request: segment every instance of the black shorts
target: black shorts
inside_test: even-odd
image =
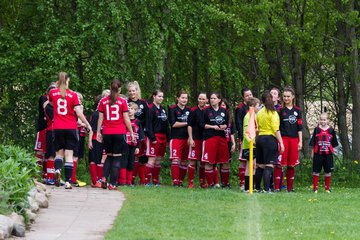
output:
[[[103,140],[105,151],[108,154],[127,154],[128,150],[128,146],[126,140],[126,135],[124,134],[104,134],[103,136]]]
[[[258,164],[273,164],[277,162],[278,156],[278,143],[275,137],[271,135],[261,135],[256,138],[256,159]]]
[[[83,158],[84,156],[84,151],[85,141],[85,137],[79,137],[79,145],[78,149],[74,151],[74,157]]]
[[[46,131],[46,147],[45,158],[47,159],[51,157],[55,157],[56,153],[55,154],[54,137],[54,132],[52,131]]]
[[[138,157],[138,162],[141,164],[146,164],[148,161],[148,157],[145,155],[141,156]]]
[[[248,161],[249,161],[250,157],[250,149],[243,149],[242,154],[242,158]],[[256,148],[253,148],[253,159],[256,159]]]
[[[89,162],[94,162],[96,164],[100,164],[101,162],[102,157],[103,153],[103,143],[101,143],[96,140],[92,140],[92,142],[93,148],[89,150]]]
[[[334,169],[333,155],[323,155],[315,154],[313,160],[313,172],[318,173],[320,173],[323,167],[325,173],[331,173]]]
[[[55,151],[58,151],[62,149],[76,151],[78,147],[79,143],[78,132],[78,130],[72,129],[58,129],[54,130],[54,141]]]

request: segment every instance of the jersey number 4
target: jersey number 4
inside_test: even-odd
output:
[[[106,105],[106,107],[107,119],[113,121],[119,120],[120,117],[119,112],[119,106],[117,105],[110,105],[112,106]]]

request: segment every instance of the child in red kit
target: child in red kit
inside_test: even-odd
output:
[[[333,158],[334,148],[339,145],[336,136],[335,130],[328,125],[328,114],[323,112],[320,116],[320,120],[319,125],[315,128],[311,139],[309,144],[313,149],[312,155],[313,159],[313,190],[316,194],[318,190],[318,183],[320,172],[323,167],[325,174],[325,191],[329,193],[331,192],[330,187],[331,177],[331,173],[334,167]]]

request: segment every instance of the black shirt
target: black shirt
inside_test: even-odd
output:
[[[280,123],[280,128],[281,136],[296,137],[298,137],[298,132],[303,130],[302,129],[302,115],[301,110],[298,106],[293,106],[292,110],[286,107],[283,107],[279,109]]]
[[[169,107],[169,121],[171,128],[170,139],[186,139],[188,138],[187,125],[182,127],[173,127],[173,125],[177,122],[186,122],[187,124],[189,114],[191,109],[190,108],[186,106],[182,110],[177,104]]]
[[[203,127],[201,126],[201,122],[203,122],[202,117],[203,119],[203,110],[202,110],[197,106],[196,106],[191,109],[188,119],[188,126],[191,126],[192,128],[192,135],[194,140],[202,140],[203,138]]]
[[[212,137],[216,136],[220,136],[226,138],[226,134],[225,130],[221,130],[207,129],[204,128],[206,124],[215,126],[216,124],[217,126],[224,125],[228,125],[229,118],[227,110],[224,108],[219,107],[217,111],[212,108],[212,107],[208,107],[203,110],[204,112],[203,117],[203,121],[201,125],[204,129],[203,136],[205,140]]]
[[[168,126],[167,115],[165,110],[161,105],[159,108],[154,104],[150,104],[148,114],[147,113],[146,128],[148,137],[153,141],[155,141],[156,140],[155,133],[163,133],[168,135]]]

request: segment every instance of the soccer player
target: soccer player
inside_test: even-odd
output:
[[[65,189],[71,189],[70,179],[71,179],[73,168],[73,152],[78,147],[77,122],[76,116],[80,118],[81,121],[85,123],[87,129],[91,132],[91,127],[82,112],[79,101],[78,95],[73,91],[69,89],[70,76],[64,72],[60,72],[58,82],[57,81],[58,88],[52,89],[49,94],[49,102],[52,103],[54,111],[54,122],[53,126],[54,132],[54,142],[56,154],[55,161],[55,185],[60,187],[60,179],[64,156],[65,158]]]
[[[248,191],[249,189],[249,177],[250,167],[254,167],[249,165],[250,155],[250,143],[249,141],[246,137],[246,130],[248,126],[250,117],[250,113],[247,113],[244,118],[243,121],[243,135],[244,137],[242,143],[242,157],[247,160],[246,164],[245,179],[245,189],[243,190]],[[260,100],[256,98],[248,98],[250,99],[246,102],[248,107],[253,107],[254,109],[255,114],[259,111],[260,105]],[[254,144],[253,153],[253,165],[257,166],[256,165],[256,149]]]
[[[270,91],[270,93],[272,97],[272,99],[274,103],[275,110],[279,110],[281,106],[281,93],[279,89],[275,87],[273,87]]]
[[[257,166],[255,176],[255,180],[256,190],[260,191],[262,187],[260,187],[262,179],[264,180],[264,188],[265,192],[270,192],[270,180],[273,170],[273,164],[277,161],[278,155],[278,142],[280,145],[280,153],[284,152],[284,145],[281,136],[279,128],[280,122],[279,116],[275,109],[270,92],[267,89],[262,96],[262,100],[264,107],[258,112],[256,117],[258,125],[258,136],[256,139],[256,150]]]
[[[90,168],[91,184],[92,187],[96,187],[101,188],[102,170],[103,172],[102,163],[103,147],[103,143],[96,140],[98,131],[97,126],[99,116],[99,112],[97,111],[97,107],[101,98],[100,94],[99,96],[95,97],[95,101],[94,104],[95,110],[90,117],[90,124],[93,130],[93,132],[89,134],[88,142],[89,154],[89,164]]]
[[[146,165],[145,174],[145,184],[150,187],[153,183],[156,186],[160,186],[159,176],[161,169],[161,162],[165,154],[166,147],[168,136],[168,127],[167,114],[164,108],[161,104],[163,100],[164,95],[161,90],[155,90],[152,95],[153,101],[149,106],[149,111],[147,116],[146,125],[147,142],[146,151],[146,156],[148,156],[148,161]],[[150,182],[152,177],[152,183]]]
[[[302,112],[300,108],[294,105],[295,92],[293,88],[288,86],[284,88],[283,95],[283,107],[279,109],[280,123],[280,130],[283,141],[285,148],[285,152],[281,155],[279,163],[275,168],[274,175],[274,191],[279,191],[280,178],[283,167],[286,167],[287,191],[289,192],[293,192],[293,185],[295,174],[295,168],[299,163],[299,152],[302,148]]]
[[[41,95],[38,101],[38,117],[36,125],[37,132],[35,145],[34,149],[36,153],[37,163],[40,166],[42,166],[42,170],[43,174],[42,177],[45,182],[46,182],[46,158],[44,158],[44,157],[46,150],[46,135],[47,121],[44,110],[44,103],[48,101],[48,93]],[[55,83],[51,83],[48,89],[51,87],[55,87],[56,85]]]
[[[203,127],[202,129],[201,125],[203,114],[203,110],[208,102],[208,99],[206,93],[200,93],[198,96],[198,105],[192,108],[189,115],[188,120],[188,128],[187,126],[188,134],[189,153],[188,160],[189,158],[188,173],[188,178],[189,188],[194,188],[194,181],[196,169],[196,162],[198,161],[200,162],[199,169],[199,179],[201,187],[206,187],[205,174],[205,163],[200,161],[202,153]]]
[[[46,135],[46,146],[45,159],[47,159],[46,164],[46,184],[49,185],[54,185],[54,175],[55,171],[54,167],[55,149],[54,145],[53,120],[54,120],[53,113],[53,106],[49,103],[48,99],[43,105],[43,107],[47,122]],[[49,86],[47,90],[47,95],[49,95],[50,90],[54,89],[56,87],[55,83]]]
[[[128,148],[126,140],[126,129],[129,129],[131,141],[134,141],[134,135],[128,113],[128,108],[127,101],[123,98],[119,96],[121,91],[121,83],[115,78],[111,83],[110,92],[111,90],[110,96],[102,98],[99,103],[98,108],[99,116],[97,128],[97,139],[99,142],[103,141],[104,146],[107,157],[104,164],[104,172],[102,180],[102,187],[111,190],[118,190],[116,184],[122,161],[125,161],[126,155],[128,152]],[[107,187],[106,178],[110,173],[110,183]],[[98,130],[102,128],[102,132]]]
[[[201,125],[204,129],[203,136],[204,137],[203,146],[202,161],[205,162],[205,174],[208,185],[208,187],[214,187],[214,173],[213,169],[215,164],[221,164],[221,170],[222,187],[226,188],[230,188],[229,181],[230,167],[229,163],[229,159],[228,144],[226,139],[226,135],[225,131],[228,126],[229,120],[229,115],[227,110],[221,107],[220,108],[221,97],[219,93],[212,93],[210,96],[210,106],[204,109],[203,119]]]
[[[134,81],[127,84],[128,94],[128,103],[132,102],[136,103],[138,107],[135,116],[140,122],[143,132],[146,132],[146,122],[148,110],[148,105],[146,101],[141,98],[141,90],[139,85],[137,81]],[[143,185],[145,184],[145,166],[148,160],[146,153],[146,143],[145,139],[141,139],[140,144],[140,148],[138,152],[135,157],[134,167],[133,172],[133,183],[135,183],[136,177],[138,175],[140,180],[140,184]]]
[[[325,191],[330,194],[331,190],[330,188],[331,178],[331,173],[334,167],[333,158],[334,148],[339,145],[336,135],[335,130],[329,126],[328,113],[321,113],[320,118],[319,125],[315,128],[311,139],[309,144],[313,149],[312,155],[313,159],[313,190],[316,194],[318,190],[318,183],[320,172],[323,167],[325,174]]]
[[[135,116],[138,111],[138,105],[134,102],[128,102],[129,112],[129,116],[131,123],[132,128],[135,136],[134,141],[131,141],[131,135],[130,131],[127,131],[126,136],[127,143],[128,145],[129,151],[126,157],[125,161],[121,162],[119,180],[119,185],[122,186],[126,185],[129,186],[135,186],[131,183],[133,182],[133,174],[135,155],[139,153],[140,143],[144,138],[144,133],[139,119],[135,118]]]
[[[85,140],[86,134],[85,123],[84,123],[79,119],[77,119],[78,131],[79,146],[78,147],[74,152],[74,158],[73,165],[74,165],[71,179],[71,183],[76,187],[81,187],[86,186],[86,183],[81,181],[77,179],[77,166],[79,161],[83,158],[84,154]],[[83,112],[83,107],[82,103],[83,101],[83,97],[81,93],[77,92],[79,99],[80,107]]]
[[[238,135],[239,151],[240,152],[239,157],[240,164],[239,165],[239,173],[238,171],[239,183],[240,189],[243,190],[244,189],[245,179],[246,163],[246,159],[243,159],[241,153],[242,155],[242,150],[241,148],[243,136],[243,119],[246,114],[249,110],[249,108],[246,104],[249,98],[253,97],[252,91],[248,88],[246,87],[241,90],[242,98],[243,102],[239,104],[235,111],[235,122],[236,130],[238,131]]]
[[[228,110],[229,118],[228,126],[227,127],[225,131],[226,135],[226,139],[228,144],[229,158],[229,162],[231,162],[231,157],[235,150],[236,145],[235,144],[235,134],[236,130],[235,129],[235,125],[233,124],[232,115],[230,111],[229,112],[230,106],[227,100],[226,99],[222,99],[220,106],[225,109]],[[218,177],[217,169],[215,170],[214,168],[215,180],[215,185]],[[224,171],[221,167],[220,169],[220,172]],[[222,183],[222,185],[227,185],[223,183]]]
[[[171,172],[172,176],[173,186],[183,186],[183,181],[186,175],[188,162],[187,161],[189,148],[187,139],[188,139],[187,125],[188,125],[187,121],[191,109],[186,106],[188,101],[188,95],[186,91],[179,91],[176,97],[176,104],[169,107],[169,122],[171,127],[170,138],[170,160],[172,161],[171,168]]]

